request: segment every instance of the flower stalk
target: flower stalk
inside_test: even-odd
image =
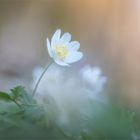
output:
[[[45,68],[38,80],[33,91],[32,96],[35,96],[35,94],[39,85],[40,82],[46,72],[51,65],[53,63],[50,62]]]

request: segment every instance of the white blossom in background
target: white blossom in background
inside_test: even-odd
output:
[[[43,104],[47,111],[48,109],[48,103],[47,101],[49,98],[53,100],[55,104],[55,108],[52,108],[52,111],[56,111],[55,116],[51,116],[55,121],[58,125],[62,126],[65,129],[72,129],[73,133],[74,133],[81,130],[86,125],[84,116],[92,116],[90,111],[94,108],[90,106],[90,102],[97,102],[99,101],[104,103],[104,93],[100,94],[98,94],[104,91],[104,85],[107,81],[105,77],[101,75],[101,70],[98,68],[91,68],[90,66],[86,66],[79,72],[74,72],[70,73],[70,71],[67,71],[67,68],[61,67],[55,64],[54,64],[50,66],[48,70],[43,77],[39,85],[37,90],[36,99],[38,102]],[[33,86],[37,82],[38,78],[42,72],[43,68],[37,68],[34,72],[34,77]],[[54,106],[51,104],[49,104],[49,106]],[[96,111],[93,113],[97,113]]]
[[[91,92],[90,97],[95,97],[101,100],[102,94],[99,93],[102,92],[104,88],[105,83],[107,82],[107,78],[104,76],[102,76],[102,73],[100,68],[98,67],[91,67],[90,65],[86,65],[85,67],[81,69],[80,73],[85,87],[87,89]]]
[[[72,63],[79,61],[83,56],[83,53],[78,51],[80,47],[80,43],[77,41],[71,41],[71,34],[69,33],[64,33],[61,38],[61,30],[60,29],[56,30],[56,31],[52,37],[51,41],[51,43],[47,37],[46,43],[47,41],[46,47],[47,45],[48,52],[51,58],[53,58],[56,64],[57,63],[59,65],[64,66],[68,66]]]

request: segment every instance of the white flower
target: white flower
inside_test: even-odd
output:
[[[80,43],[76,41],[71,41],[71,34],[69,33],[64,33],[61,38],[61,31],[59,28],[54,34],[51,40],[51,43],[47,37],[47,44],[48,52],[51,58],[53,58],[56,63],[62,66],[69,66],[69,64],[73,63],[80,60],[83,56],[82,52],[79,52],[78,50],[80,47]]]
[[[80,73],[81,73],[82,76],[84,81],[86,84],[87,85],[91,87],[94,92],[98,93],[102,91],[103,87],[107,80],[107,78],[103,76],[102,77],[102,73],[100,69],[101,68],[96,67],[92,67],[88,65],[86,66],[82,69]]]

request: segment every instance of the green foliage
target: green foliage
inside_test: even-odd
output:
[[[65,136],[57,129],[53,125],[52,126],[50,121],[48,125],[47,122],[48,122],[46,118],[45,112],[42,106],[37,104],[37,103],[33,97],[21,86],[18,86],[13,89],[12,88],[10,93],[0,92],[0,139],[24,139],[26,140],[27,138],[38,139],[42,138],[44,139],[48,138],[49,139],[50,137],[55,139],[60,137],[61,138],[65,138]]]
[[[6,101],[10,102],[11,100],[11,99],[10,95],[4,92],[0,92],[0,100],[2,101]]]
[[[100,139],[104,140],[123,139],[132,139],[132,134],[134,133],[138,134],[140,129],[136,122],[140,122],[139,116],[138,116],[133,112],[123,108],[121,108],[111,104],[106,105],[95,101],[91,103],[91,114],[85,117],[87,126],[77,135],[67,135],[67,130],[64,129],[55,124],[52,120],[55,119],[56,115],[51,121],[50,117],[54,117],[52,116],[56,114],[47,115],[47,110],[51,112],[55,111],[55,106],[49,106],[49,100],[45,100],[48,102],[48,107],[44,107],[36,102],[32,95],[26,91],[24,87],[20,86],[11,89],[10,93],[0,92],[0,139],[16,139],[20,140],[20,139],[24,140],[29,139],[63,139],[68,140],[72,139],[77,140],[89,140],[93,139],[100,140]]]
[[[37,102],[32,98],[31,94],[27,93],[24,88],[25,87],[19,86],[17,87],[16,87],[13,89],[11,89],[11,97],[13,100],[21,102],[21,104],[25,105],[34,104]]]
[[[132,114],[127,112],[126,110],[121,110],[112,106],[102,106],[96,105],[97,108],[101,110],[100,111],[99,114],[93,114],[93,118],[89,121],[90,125],[89,124],[90,128],[88,132],[86,134],[92,138],[109,139],[115,139],[113,138],[120,139],[131,139],[131,133],[133,132],[133,128],[134,129],[132,124],[133,124]]]

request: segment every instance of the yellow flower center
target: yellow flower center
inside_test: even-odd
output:
[[[69,54],[67,47],[64,45],[60,45],[55,48],[55,52],[58,56],[59,58],[63,60],[64,58],[65,60],[66,56],[68,56],[68,52]]]

